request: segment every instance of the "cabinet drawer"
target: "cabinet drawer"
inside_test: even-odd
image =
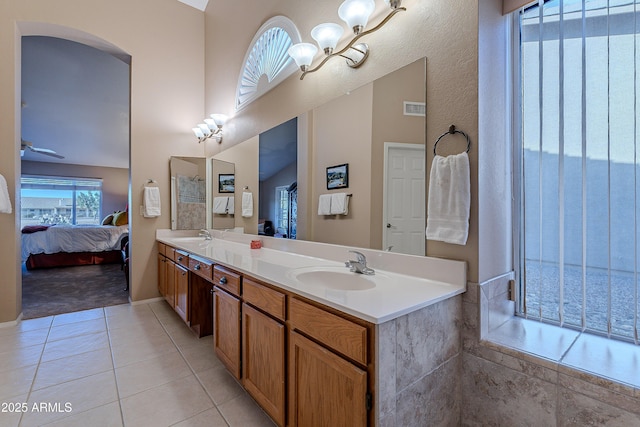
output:
[[[282,293],[261,284],[249,278],[244,277],[243,284],[243,298],[245,302],[258,308],[280,320],[285,321],[285,295]]]
[[[171,247],[172,246],[165,245],[164,255],[169,259],[173,261],[175,261],[175,248]]]
[[[318,340],[327,346],[363,365],[367,365],[367,329],[362,326],[291,297],[290,302],[290,318],[292,327]]]
[[[175,250],[174,261],[179,264],[188,269],[189,267],[189,253],[181,250]]]
[[[241,274],[217,265],[213,267],[213,280],[215,285],[227,291],[236,296],[240,296],[241,288]]]
[[[212,280],[213,262],[208,260],[193,256],[189,256],[189,270],[208,280]]]
[[[166,256],[166,244],[165,244],[161,242],[157,242],[158,253],[164,256]]]

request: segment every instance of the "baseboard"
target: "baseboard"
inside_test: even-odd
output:
[[[130,295],[129,297],[129,301],[131,305],[136,305],[147,304],[159,301],[163,301],[164,299],[164,297],[157,297],[143,300],[133,301],[132,301]]]
[[[5,322],[0,323],[0,328],[11,327],[13,327],[17,325],[21,322],[23,317],[23,313],[21,312],[16,320]]]

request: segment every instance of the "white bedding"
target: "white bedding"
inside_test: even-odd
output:
[[[47,230],[28,234],[22,234],[22,261],[26,261],[30,254],[51,254],[61,252],[99,252],[120,249],[120,242],[122,237],[128,233],[128,225],[118,226],[79,225],[79,226],[63,225],[50,226]]]

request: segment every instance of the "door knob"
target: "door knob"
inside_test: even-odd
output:
[[[393,226],[389,223],[387,223],[386,228],[390,228]]]

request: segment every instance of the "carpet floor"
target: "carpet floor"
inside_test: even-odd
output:
[[[46,269],[26,270],[23,263],[22,274],[22,297],[23,319],[30,319],[126,303],[128,302],[128,292],[123,290],[126,286],[125,275],[118,264],[89,265]]]

